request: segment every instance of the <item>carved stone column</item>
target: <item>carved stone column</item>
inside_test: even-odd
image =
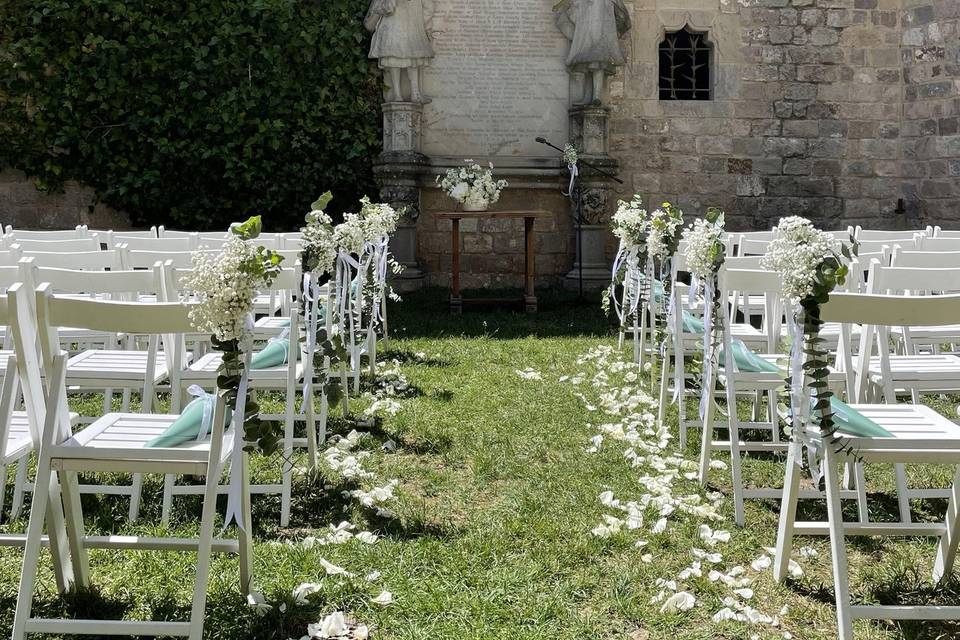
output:
[[[565,276],[565,286],[570,289],[578,289],[582,272],[583,287],[586,292],[605,288],[610,282],[611,273],[605,250],[610,233],[609,226],[609,217],[614,205],[612,180],[581,164],[578,180],[579,188],[574,194],[582,199],[582,209],[575,196],[571,201],[572,215],[576,222],[578,213],[582,213],[583,221],[580,237],[576,243],[576,259],[573,269]],[[582,159],[608,172],[616,174],[619,164],[608,154],[608,125],[609,109],[595,105],[585,105],[569,109],[571,140],[580,152]]]
[[[383,151],[374,162],[374,176],[380,188],[380,199],[397,209],[404,209],[406,213],[399,223],[397,230],[391,240],[391,251],[398,262],[405,267],[403,272],[393,280],[393,286],[399,291],[409,291],[424,286],[424,274],[417,262],[417,242],[416,221],[420,213],[420,190],[417,177],[426,170],[428,159],[421,152],[422,104],[411,102],[388,102],[383,104]]]

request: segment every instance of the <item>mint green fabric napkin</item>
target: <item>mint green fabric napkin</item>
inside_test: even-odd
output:
[[[285,364],[287,360],[289,348],[289,338],[283,338],[281,339],[271,339],[265,347],[251,357],[251,370],[265,369],[279,366]]]
[[[209,415],[209,419],[212,423],[215,398],[212,394],[205,394],[190,402],[184,409],[176,420],[161,434],[152,439],[146,444],[146,448],[169,448],[197,439],[202,430],[209,431],[209,428],[204,429],[203,421],[206,404]],[[225,428],[229,425],[232,415],[232,410],[227,407],[224,423]]]
[[[682,330],[684,333],[703,334],[705,328],[703,320],[691,314],[689,311],[683,310],[682,315]]]
[[[831,397],[831,406],[834,422],[839,432],[848,435],[856,437],[894,437],[892,434],[875,422],[836,397]]]
[[[775,364],[761,358],[747,347],[741,339],[733,339],[732,344],[734,361],[741,372],[756,373],[766,372],[771,373],[781,372],[783,370]],[[725,361],[724,351],[721,347],[719,355],[719,361],[722,365]]]

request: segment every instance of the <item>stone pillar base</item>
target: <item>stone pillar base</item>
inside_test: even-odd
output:
[[[609,230],[607,225],[582,225],[582,245],[577,242],[577,259],[572,270],[564,277],[564,288],[571,290],[578,290],[580,278],[580,260],[583,264],[582,274],[584,291],[600,291],[609,285],[611,278],[610,268],[605,256],[605,246]]]

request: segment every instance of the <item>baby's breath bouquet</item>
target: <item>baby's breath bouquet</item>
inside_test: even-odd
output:
[[[334,226],[330,217],[324,210],[332,199],[332,194],[327,192],[311,205],[311,211],[306,217],[306,224],[301,230],[302,239],[301,250],[301,260],[302,268],[305,273],[314,273],[320,275],[329,275],[333,273],[337,252],[337,247],[334,237]]]
[[[790,376],[787,381],[795,437],[805,438],[805,425],[801,424],[805,400],[803,375],[810,375],[813,398],[814,423],[818,425],[821,438],[835,446],[839,445],[831,405],[832,393],[827,383],[828,372],[827,352],[819,332],[823,323],[820,316],[820,306],[828,301],[831,292],[844,284],[849,271],[847,261],[857,254],[857,241],[852,236],[849,245],[837,241],[830,235],[818,229],[807,219],[795,215],[780,220],[777,226],[777,237],[769,244],[767,253],[761,260],[762,267],[779,273],[784,298],[791,305],[786,314],[793,343],[790,364]]]
[[[494,167],[491,162],[488,169],[484,169],[478,164],[468,159],[462,167],[448,169],[444,175],[438,175],[436,181],[448,196],[464,206],[464,210],[483,210],[490,204],[498,202],[502,190],[508,186],[508,182],[504,180],[495,180],[492,171]]]
[[[210,333],[213,347],[223,353],[222,362],[218,371],[218,387],[229,407],[236,404],[245,367],[245,358],[252,348],[253,304],[259,289],[269,287],[280,271],[282,256],[254,243],[261,230],[261,217],[255,216],[241,224],[231,226],[229,238],[220,251],[214,254],[204,251],[195,253],[193,257],[193,271],[183,279],[184,289],[198,302],[190,311],[191,322],[198,331]],[[255,402],[245,401],[244,438],[249,450],[257,449],[267,455],[277,452],[281,434],[257,416],[259,409]]]
[[[647,240],[649,233],[649,218],[639,195],[635,195],[631,201],[619,201],[617,210],[611,218],[612,232],[620,241],[612,272],[611,285],[603,292],[602,305],[607,315],[613,308],[623,329],[631,319],[635,318],[641,301],[649,294],[649,283],[646,270],[648,260],[647,247]]]
[[[683,229],[683,212],[669,202],[665,202],[650,215],[649,224],[648,250],[650,257],[661,264],[667,261],[676,253]]]

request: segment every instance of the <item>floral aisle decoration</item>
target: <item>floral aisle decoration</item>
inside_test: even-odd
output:
[[[678,248],[683,230],[683,211],[668,202],[663,202],[661,206],[650,214],[650,220],[647,244],[648,254],[663,289],[662,296],[653,295],[651,307],[653,313],[652,324],[654,328],[654,338],[657,350],[664,356],[666,343],[666,329],[671,326],[669,315],[673,312],[672,289],[672,259]],[[667,316],[662,312],[664,303],[667,305]]]
[[[777,228],[777,236],[770,244],[761,264],[764,268],[777,272],[781,278],[783,299],[788,306],[786,314],[791,341],[790,367],[787,386],[790,401],[791,435],[807,446],[811,472],[818,482],[821,474],[817,456],[818,444],[809,438],[805,427],[806,417],[813,411],[812,421],[818,428],[821,441],[842,451],[842,442],[838,437],[831,403],[832,393],[827,382],[828,373],[827,352],[819,332],[823,323],[820,316],[820,308],[836,288],[844,284],[849,271],[847,262],[857,254],[858,244],[852,236],[848,245],[815,228],[810,220],[796,216],[780,219]],[[805,376],[809,376],[810,396],[804,390]]]
[[[567,166],[570,179],[567,191],[564,195],[573,199],[574,193],[574,189],[577,178],[579,175],[579,153],[575,145],[571,143],[567,143],[564,147],[562,155],[562,159]]]
[[[714,389],[705,387],[713,385],[713,372],[718,365],[719,341],[723,330],[719,299],[716,295],[717,285],[717,275],[725,260],[726,248],[723,239],[725,220],[724,211],[715,207],[709,207],[704,218],[695,220],[683,233],[683,238],[686,242],[684,255],[691,278],[689,293],[692,302],[696,297],[702,294],[704,301],[703,360],[704,364],[703,377],[704,382],[699,409],[701,418],[706,414],[707,405],[713,396]],[[676,382],[675,400],[679,397],[680,390],[680,382]],[[679,381],[679,365],[675,371]]]
[[[483,211],[499,200],[502,190],[508,186],[508,181],[494,179],[492,171],[494,167],[491,162],[488,169],[484,169],[478,164],[468,159],[462,167],[448,169],[444,175],[438,175],[436,181],[448,196],[462,205],[465,211]]]
[[[368,347],[372,347],[373,334],[382,320],[381,305],[384,296],[391,294],[387,281],[388,271],[399,272],[401,266],[389,256],[389,237],[395,231],[401,213],[384,203],[373,203],[366,197],[361,200],[360,213],[345,213],[343,222],[334,228],[333,238],[337,251],[334,285],[336,307],[333,314],[339,339],[349,357],[355,374],[354,392],[359,392],[359,370],[362,341],[359,337],[365,312],[368,316],[366,340]],[[341,366],[341,381],[345,390],[345,371]],[[348,409],[348,399],[344,393],[344,411]],[[368,352],[372,359],[375,354]]]
[[[621,332],[621,343],[623,338],[623,332],[629,321],[636,318],[641,301],[648,295],[649,281],[647,270],[648,257],[647,246],[650,224],[650,219],[639,195],[635,195],[630,202],[620,200],[616,213],[611,217],[612,233],[620,240],[612,271],[611,283],[603,293],[602,304],[605,312],[609,314],[612,308],[619,321]]]
[[[258,451],[268,456],[279,451],[282,433],[276,424],[259,419],[259,405],[249,397],[248,378],[253,342],[253,303],[259,289],[270,287],[280,270],[282,256],[254,243],[262,228],[260,216],[255,216],[240,224],[231,226],[229,238],[220,251],[214,254],[204,251],[195,253],[192,260],[193,270],[184,279],[184,289],[197,300],[190,312],[190,320],[198,331],[210,333],[212,346],[223,354],[217,377],[217,387],[226,404],[234,408],[233,415],[235,432],[244,434],[242,438],[236,438],[233,454],[226,524],[234,520],[243,528],[239,497],[240,480],[234,476],[243,468],[239,458],[243,451]]]
[[[331,376],[330,372],[347,359],[346,351],[341,341],[335,340],[332,330],[333,316],[329,298],[325,300],[322,286],[331,279],[335,272],[338,253],[338,245],[332,220],[325,210],[332,199],[332,194],[328,191],[315,201],[305,219],[305,226],[301,228],[302,239],[300,256],[303,273],[303,278],[300,301],[301,305],[301,314],[306,326],[303,338],[302,350],[305,355],[304,361],[310,365],[304,376],[302,414],[308,414],[307,424],[311,424],[313,417],[313,406],[311,400],[316,384],[321,391],[320,426],[321,433],[325,428],[329,404],[337,404],[343,391],[337,377]],[[311,453],[309,461],[310,468],[314,467],[317,448],[317,432],[313,429],[307,429],[308,447]]]

